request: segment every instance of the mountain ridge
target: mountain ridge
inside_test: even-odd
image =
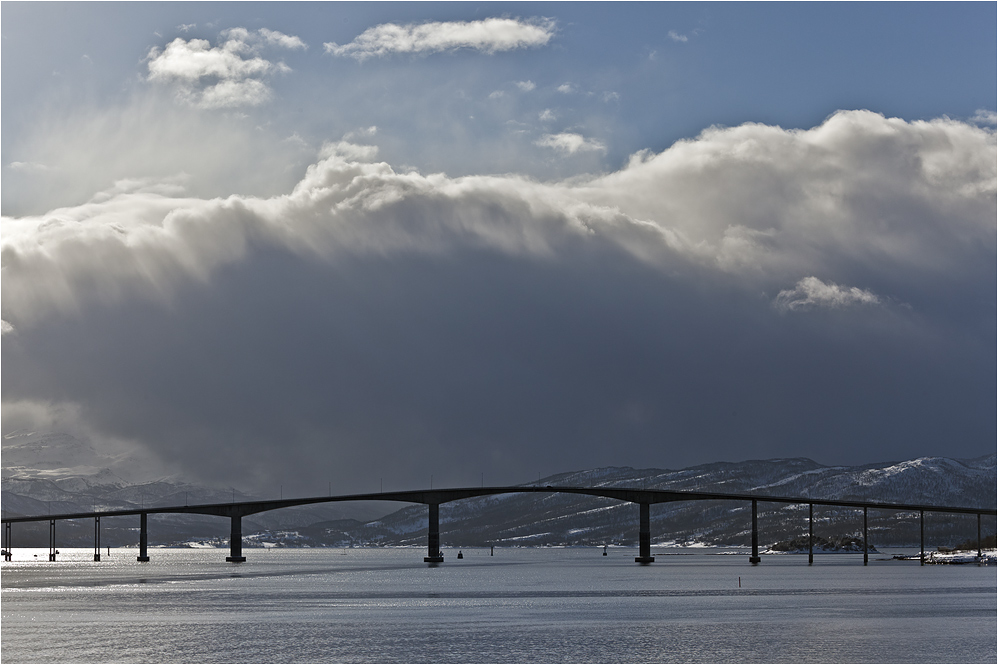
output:
[[[854,466],[827,466],[805,457],[708,463],[680,469],[609,467],[558,473],[520,486],[583,486],[749,493],[775,496],[993,508],[996,484],[996,455],[965,459],[930,457]],[[479,497],[440,505],[441,540],[444,545],[631,545],[637,541],[637,506],[609,499],[577,495],[525,493]],[[229,488],[212,488],[166,478],[131,484],[111,467],[98,468],[87,455],[94,448],[73,449],[71,437],[59,436],[50,447],[60,457],[29,469],[30,451],[18,446],[18,454],[8,457],[5,445],[2,485],[4,515],[62,513],[260,499]],[[342,503],[293,508],[245,517],[243,527],[248,547],[259,541],[303,545],[343,547],[361,545],[426,546],[426,506],[412,505],[389,512],[388,503],[368,504],[366,516]],[[750,511],[744,501],[692,501],[652,505],[651,520],[653,542],[659,545],[747,545]],[[150,542],[164,544],[203,540],[222,543],[227,537],[227,521],[207,516],[150,515]],[[768,543],[789,539],[807,532],[807,506],[759,503],[759,522]],[[891,511],[870,511],[870,539],[880,545],[912,544],[918,540],[917,516]],[[834,538],[857,531],[857,510],[815,506],[815,534]],[[928,521],[927,534],[934,538],[967,538],[969,527],[964,517],[935,515]],[[134,540],[134,527],[124,518],[107,519],[105,542],[127,544]],[[85,542],[87,529],[70,524],[64,531],[67,544],[77,535]],[[127,465],[130,461],[100,456]],[[987,528],[994,532],[992,517]]]

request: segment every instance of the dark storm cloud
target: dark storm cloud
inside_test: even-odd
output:
[[[936,454],[971,456],[992,450],[995,433],[995,135],[957,122],[907,123],[865,113],[845,113],[806,133],[754,125],[710,132],[657,155],[639,155],[621,172],[585,181],[544,184],[513,176],[451,179],[442,175],[398,174],[362,146],[333,145],[290,195],[272,198],[182,199],[145,187],[37,218],[4,219],[4,409],[21,404],[74,404],[92,431],[142,445],[193,474],[242,486],[303,486],[318,494],[332,481],[343,492],[427,485],[432,473],[437,485],[522,482],[543,473],[599,465],[680,466],[713,460],[802,455],[837,464]]]

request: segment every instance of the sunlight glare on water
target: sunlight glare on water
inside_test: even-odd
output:
[[[929,662],[996,662],[996,570],[978,566],[924,566],[875,554],[866,568],[860,555],[819,555],[809,568],[806,556],[766,556],[760,566],[750,566],[744,553],[720,555],[715,551],[661,550],[652,566],[637,566],[633,549],[572,548],[512,549],[465,549],[462,561],[448,549],[444,565],[426,566],[419,549],[249,549],[246,564],[225,563],[225,549],[151,549],[149,563],[135,562],[135,549],[117,549],[93,563],[91,549],[65,550],[54,563],[47,561],[47,550],[15,549],[15,560],[2,565],[2,662]]]

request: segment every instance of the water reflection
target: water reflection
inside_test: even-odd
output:
[[[449,552],[443,564],[428,566],[417,549],[349,550],[350,557],[323,550],[247,550],[248,561],[234,570],[222,550],[150,550],[150,563],[135,563],[133,551],[116,551],[109,561],[93,563],[91,551],[68,552],[56,563],[22,557],[1,567],[4,662],[221,662],[786,662],[926,662],[996,662],[996,577],[994,568],[921,566],[916,562],[881,560],[863,568],[861,555],[830,555],[807,567],[806,556],[764,557],[761,566],[749,566],[744,552],[729,556],[701,553],[665,554],[649,567],[633,564],[634,550],[615,548],[602,557],[602,549],[479,550],[464,548],[462,561]]]

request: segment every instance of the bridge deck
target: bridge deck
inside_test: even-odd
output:
[[[668,502],[713,500],[750,501],[903,511],[991,515],[998,514],[996,508],[932,505],[782,496],[760,494],[678,490],[663,490],[628,488],[551,486],[507,486],[499,487],[459,488],[389,492],[206,504],[159,506],[114,510],[27,516],[7,516],[0,518],[5,523],[46,521],[151,514],[178,513],[212,515],[226,517],[243,516],[290,507],[334,502],[357,501],[387,501],[436,505],[469,498],[512,493],[568,493],[602,497],[640,504],[655,504]]]

